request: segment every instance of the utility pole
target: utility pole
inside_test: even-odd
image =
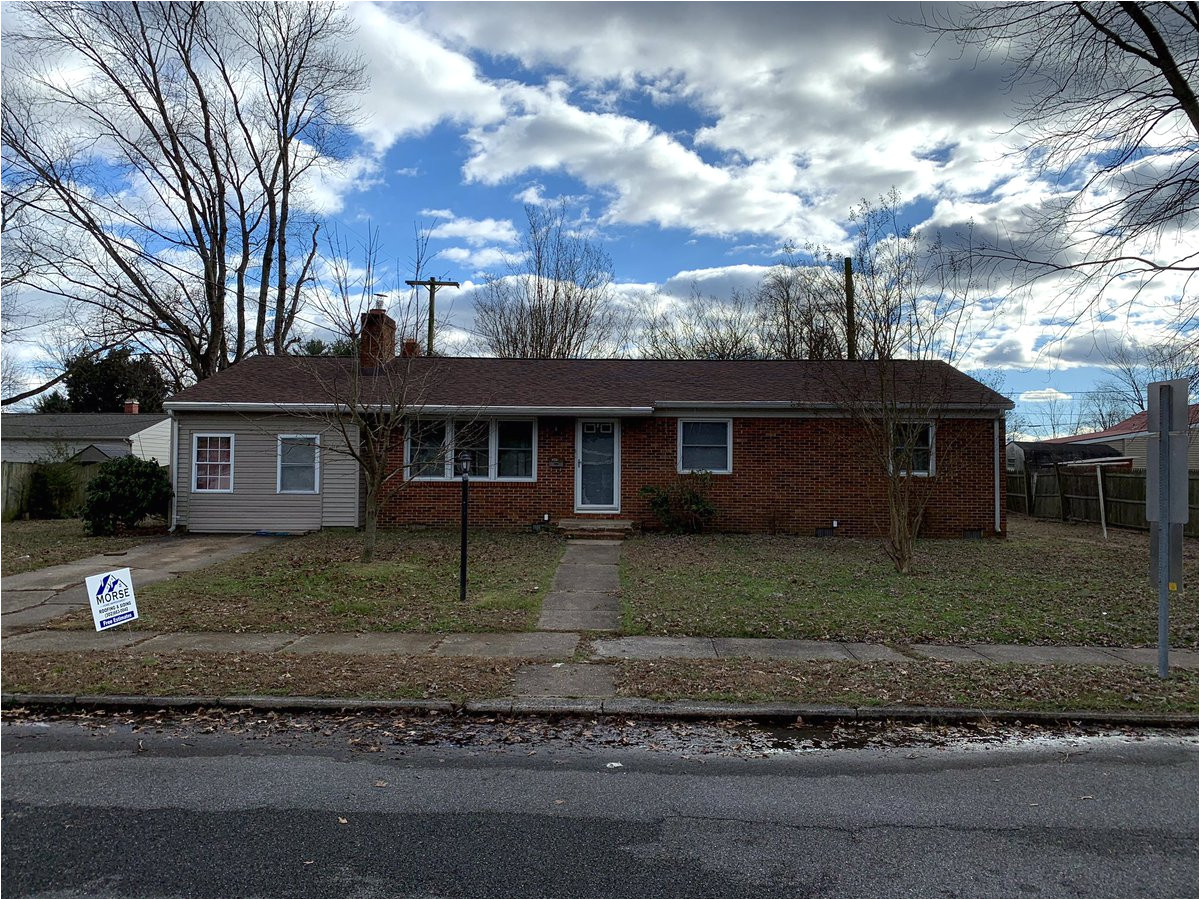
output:
[[[846,303],[846,360],[857,360],[857,348],[855,314],[854,289],[852,270],[852,258],[844,257],[844,276]]]
[[[439,281],[432,277],[425,281],[407,280],[406,285],[413,287],[426,287],[429,292],[429,307],[427,353],[429,356],[433,356],[434,349],[435,295],[438,287],[450,287],[459,288],[460,284],[455,281]]]

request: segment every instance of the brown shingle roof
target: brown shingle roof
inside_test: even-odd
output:
[[[898,400],[922,404],[1009,409],[1011,401],[945,363],[900,360],[882,363],[867,361],[745,361],[602,359],[545,360],[447,357],[394,360],[387,375],[365,376],[363,381],[382,401],[404,378],[417,387],[409,390],[408,404],[475,407],[600,408],[643,408],[690,403],[735,406],[762,403],[839,406],[880,396],[880,374],[894,370]],[[174,396],[167,404],[272,404],[327,403],[347,398],[356,360],[343,358],[293,357],[252,357]]]

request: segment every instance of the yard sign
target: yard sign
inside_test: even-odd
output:
[[[86,587],[97,632],[102,631],[138,618],[136,603],[130,569],[125,568],[91,576],[86,579]]]

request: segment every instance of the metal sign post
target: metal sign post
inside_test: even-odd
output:
[[[1187,494],[1187,473],[1188,383],[1185,379],[1151,383],[1148,388],[1148,432],[1146,498],[1146,518],[1152,525],[1151,579],[1158,592],[1158,673],[1161,678],[1168,677],[1169,655],[1169,610],[1172,596],[1177,592],[1182,568],[1182,526],[1188,519]]]

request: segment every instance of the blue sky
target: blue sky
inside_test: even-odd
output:
[[[970,221],[1017,230],[1061,189],[1009,154],[1012,95],[1005,92],[1003,58],[965,59],[904,21],[921,17],[919,5],[901,3],[541,3],[353,3],[346,7],[357,29],[348,49],[361,55],[371,82],[345,156],[311,187],[309,206],[351,242],[378,228],[385,258],[404,270],[412,254],[415,223],[435,229],[427,273],[462,281],[464,290],[439,292],[463,338],[470,337],[472,288],[516,250],[526,203],[567,198],[573,220],[606,247],[622,295],[655,290],[686,297],[692,284],[717,295],[752,286],[788,241],[847,249],[850,208],[895,188],[905,200],[907,225],[952,233]],[[1096,365],[1106,344],[1131,336],[1152,341],[1164,331],[1179,284],[1164,278],[1152,286],[1122,282],[1086,314],[1058,283],[1043,282],[1019,297],[980,298],[988,316],[967,366],[1002,374],[1004,390],[1034,426],[1047,422],[1047,404],[1028,400],[1039,391],[1078,397],[1105,374]]]

